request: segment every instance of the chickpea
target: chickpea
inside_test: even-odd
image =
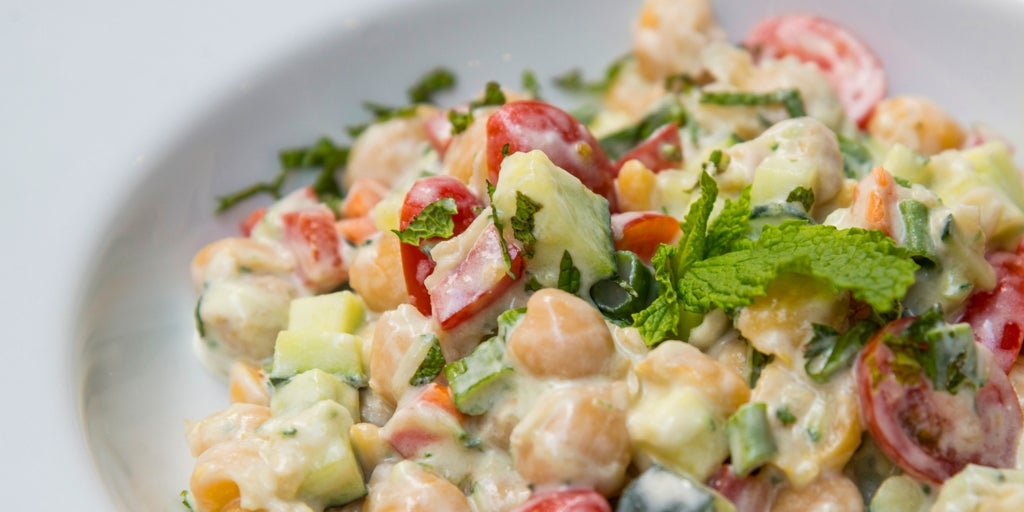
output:
[[[369,485],[369,493],[361,509],[365,512],[433,512],[437,511],[468,512],[472,510],[466,497],[454,484],[424,469],[415,462],[404,460],[392,466],[388,465],[378,466],[373,473]]]
[[[620,388],[607,386],[576,386],[556,389],[543,395],[512,432],[510,449],[516,471],[534,485],[578,485],[591,486],[606,496],[614,494],[623,484],[626,468],[630,460],[630,441],[626,423],[627,417]]]
[[[344,179],[344,186],[347,190],[357,179],[364,178],[374,179],[388,186],[397,181],[420,160],[429,144],[426,131],[423,125],[425,119],[438,111],[434,108],[420,105],[415,116],[399,117],[383,122],[371,124],[356,140],[352,146]]]
[[[807,485],[800,488],[786,487],[779,492],[771,508],[771,512],[851,512],[864,510],[863,499],[857,487],[849,478],[837,473],[825,473]]]
[[[257,439],[245,439],[217,444],[199,456],[190,479],[190,487],[196,512],[218,512],[226,510],[238,510],[242,502],[241,496],[250,494],[244,488],[246,482],[259,482],[263,479],[275,479],[273,472],[260,457],[260,449],[264,442]],[[252,489],[257,494],[261,494],[258,490]]]
[[[494,109],[480,110],[475,111],[473,122],[462,132],[453,136],[451,142],[444,155],[442,164],[448,174],[466,184],[470,184],[474,175],[480,174],[486,177],[487,171],[485,167],[486,130],[487,118]]]
[[[422,358],[411,362],[409,355],[413,348],[421,348],[417,342],[420,335],[432,333],[432,320],[425,317],[414,307],[405,303],[394,310],[386,312],[378,319],[374,331],[370,359],[370,374],[369,385],[373,392],[392,405],[397,404],[402,395],[409,387],[409,380],[415,372]]]
[[[284,278],[268,275],[254,275],[231,279],[216,280],[209,284],[202,296],[198,311],[205,333],[204,338],[211,350],[219,352],[228,359],[240,359],[258,363],[272,356],[277,334],[287,327],[288,313],[291,299],[297,294],[294,283]]]
[[[362,298],[371,310],[379,312],[390,310],[407,301],[408,296],[403,278],[399,238],[391,231],[383,231],[376,242],[360,249],[356,255],[350,269],[350,285]]]
[[[196,458],[213,446],[234,439],[240,439],[248,437],[256,431],[257,427],[270,418],[271,412],[268,406],[243,403],[236,403],[226,408],[190,425],[186,434],[192,455]]]
[[[750,391],[742,377],[731,369],[687,343],[676,341],[668,341],[659,345],[635,366],[635,372],[644,386],[693,387],[700,390],[710,403],[715,404],[726,417],[749,399]]]
[[[899,143],[927,156],[936,154],[944,150],[957,148],[964,144],[965,133],[956,121],[936,104],[927,98],[919,96],[895,96],[881,102],[876,106],[867,126],[868,133],[874,137],[891,144]]]
[[[294,265],[290,257],[267,244],[247,238],[225,238],[209,244],[196,253],[190,265],[194,288],[200,293],[208,282],[218,279],[236,277],[245,273],[266,274],[290,274],[294,269]]]
[[[648,80],[655,80],[675,74],[684,73],[697,76],[703,67],[700,58],[702,48],[711,40],[724,38],[724,34],[715,20],[708,0],[646,0],[634,26],[633,51],[641,74]]]
[[[601,373],[609,368],[611,360],[615,353],[614,342],[601,314],[587,302],[572,294],[556,289],[543,289],[531,296],[527,303],[527,310],[522,321],[509,335],[507,348],[517,367],[532,375],[573,379]]]

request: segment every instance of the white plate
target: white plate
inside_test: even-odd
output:
[[[123,510],[181,510],[178,493],[186,487],[191,463],[183,437],[184,419],[201,417],[227,404],[225,386],[202,370],[190,351],[193,298],[187,271],[192,254],[208,241],[232,233],[250,204],[221,217],[213,214],[214,196],[274,174],[276,149],[307,142],[324,133],[340,136],[343,127],[366,119],[358,104],[364,99],[396,104],[404,100],[404,88],[424,71],[441,64],[456,70],[464,87],[454,98],[463,98],[489,80],[518,85],[521,70],[531,68],[543,79],[578,65],[594,74],[629,47],[629,27],[640,1],[603,0],[453,1],[437,2],[391,2],[388,8],[364,8],[355,19],[324,5],[325,20],[306,14],[308,31],[272,31],[274,20],[265,9],[256,26],[270,30],[281,46],[256,45],[258,55],[235,48],[252,65],[216,75],[227,84],[218,96],[175,105],[191,115],[163,116],[160,123],[140,122],[145,147],[120,147],[122,164],[146,154],[144,161],[104,175],[132,181],[107,191],[102,181],[70,192],[118,198],[98,214],[76,210],[70,217],[84,226],[97,227],[96,217],[106,224],[69,238],[76,246],[48,241],[42,246],[65,256],[51,260],[81,273],[41,291],[82,300],[50,317],[34,312],[48,303],[29,296],[13,309],[64,335],[38,341],[49,360],[31,359],[37,364],[14,364],[3,379],[8,388],[37,380],[40,364],[67,371],[54,383],[41,385],[36,395],[14,399],[15,406],[28,404],[50,421],[74,417],[53,410],[79,398],[86,442],[108,492]],[[1024,140],[1024,62],[1011,52],[1024,47],[1024,3],[1008,0],[830,2],[789,0],[755,3],[731,0],[715,4],[726,27],[735,39],[755,20],[772,13],[814,11],[842,22],[869,43],[882,57],[893,91],[930,95],[965,123],[983,120],[1009,136],[1020,148]],[[46,488],[80,489],[83,496],[101,501],[75,452],[83,442],[68,425],[33,424],[28,417],[24,428],[5,426],[4,437],[15,452],[30,459],[27,472],[5,463],[6,482],[24,482],[34,504]],[[62,454],[53,446],[72,451],[75,462],[63,485],[48,472]],[[23,343],[39,334],[32,322],[13,322],[15,342]],[[31,295],[28,272],[17,271],[4,280]],[[116,108],[91,124],[100,132],[119,123]],[[142,71],[155,69],[159,54],[137,60]],[[17,240],[32,241],[41,236],[21,226]],[[21,270],[33,263],[27,254],[12,262]],[[17,448],[10,439],[18,434],[33,441]],[[71,142],[70,154],[59,163],[71,164],[76,146]],[[51,502],[82,503],[59,495]],[[97,100],[70,92],[73,101]],[[25,209],[32,198],[13,201]],[[42,143],[19,150],[43,150]],[[9,207],[12,217],[26,210]],[[192,14],[204,12],[199,1]],[[39,402],[55,404],[43,411]]]

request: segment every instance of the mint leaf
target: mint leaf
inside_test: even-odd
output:
[[[454,74],[451,70],[444,68],[436,68],[427,73],[411,86],[408,92],[408,97],[412,103],[434,103],[434,96],[439,93],[444,91],[453,89],[456,84],[456,78]]]
[[[871,171],[874,165],[873,159],[866,147],[855,139],[849,138],[839,134],[836,134],[840,151],[843,159],[844,176],[859,180],[868,175]]]
[[[677,283],[679,298],[686,310],[703,313],[716,308],[731,310],[750,304],[755,297],[764,295],[769,284],[782,272],[791,272],[811,276],[827,281],[837,290],[850,290],[854,297],[868,304],[878,312],[890,311],[913,282],[918,266],[906,251],[881,232],[855,228],[840,230],[831,226],[787,222],[777,226],[765,226],[759,239],[748,247],[693,263]]]
[[[459,211],[453,198],[442,198],[426,206],[417,215],[412,218],[407,227],[401,230],[393,230],[398,236],[401,242],[418,246],[426,239],[437,238],[450,238],[454,233],[454,222],[452,218]]]
[[[439,344],[438,336],[431,334],[424,334],[420,336],[430,338],[431,345],[424,359],[414,374],[410,379],[409,384],[412,386],[418,386],[426,384],[432,381],[438,376],[445,366],[445,360]]]
[[[721,212],[711,224],[708,229],[707,236],[707,256],[715,256],[732,251],[740,240],[744,240],[751,231],[750,218],[752,211],[750,201],[751,188],[748,184],[742,191],[737,201],[727,200]]]
[[[797,187],[791,190],[786,199],[786,203],[796,203],[802,206],[805,212],[810,212],[814,204],[815,198],[813,190],[805,187]]]
[[[492,222],[498,232],[498,240],[507,274],[511,277],[515,277],[511,271],[512,265],[511,256],[504,235],[504,226],[493,205],[493,196],[495,187],[489,180],[485,181],[486,190],[491,207],[491,212],[490,214]]]
[[[536,202],[528,196],[517,190],[516,193],[516,208],[514,216],[509,220],[513,231],[513,236],[518,240],[523,243],[524,252],[527,258],[533,258],[537,240],[533,232],[535,225],[535,220],[534,215],[542,208],[541,204]]]
[[[917,317],[900,334],[887,336],[883,341],[892,351],[894,356],[890,366],[898,381],[909,386],[916,385],[922,377],[927,378],[935,390],[955,394],[965,385],[974,389],[984,386],[985,378],[979,372],[974,336],[969,324],[945,324],[940,309],[934,308]]]
[[[879,324],[871,320],[862,320],[841,334],[829,326],[818,324],[812,324],[813,335],[805,350],[805,373],[818,383],[826,382],[837,372],[849,367],[861,349],[872,335],[880,328]]]
[[[781,89],[766,93],[758,93],[735,91],[706,91],[701,93],[700,103],[724,106],[782,106],[791,118],[804,117],[806,113],[802,97],[798,89]]]
[[[580,285],[581,274],[578,268],[575,267],[570,253],[565,250],[560,261],[560,270],[558,278],[557,287],[562,290],[574,294],[578,292]]]
[[[691,206],[681,225],[682,235],[678,244],[679,253],[675,259],[673,270],[678,278],[694,262],[704,259],[707,253],[707,231],[709,219],[714,206],[718,191],[717,182],[705,171],[700,177],[699,184],[701,191],[701,195]]]
[[[657,297],[648,307],[633,315],[634,324],[638,329],[642,337],[649,345],[653,345],[663,340],[676,331],[681,321],[681,310],[675,288],[676,277],[671,261],[675,258],[679,247],[663,244],[658,246],[652,258],[651,262],[654,269],[654,276],[659,285],[659,292]]]

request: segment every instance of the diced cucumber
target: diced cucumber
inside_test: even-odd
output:
[[[890,476],[883,481],[871,500],[868,508],[869,512],[894,512],[898,511],[911,512],[920,512],[928,509],[931,501],[925,492],[922,484],[907,475]]]
[[[652,466],[629,484],[623,492],[616,508],[616,512],[735,512],[735,507],[725,498],[693,479],[670,471],[659,466]]]
[[[498,327],[498,337],[503,341],[507,341],[509,333],[518,325],[525,315],[526,311],[525,307],[510,309],[500,314],[497,319]]]
[[[295,376],[286,383],[276,389],[271,399],[271,410],[273,415],[277,416],[299,412],[313,405],[322,400],[332,400],[344,406],[349,412],[355,422],[360,422],[359,394],[358,390],[335,376],[318,369],[313,369],[301,373]]]
[[[356,387],[365,386],[366,380],[361,359],[361,339],[353,334],[324,332],[316,333],[306,333],[286,330],[279,333],[276,341],[272,366],[269,375],[272,380],[286,379],[303,372],[314,369],[319,369],[336,376]]]
[[[481,343],[466,357],[446,365],[445,373],[452,391],[456,407],[465,414],[478,415],[487,412],[496,402],[501,393],[508,388],[513,368],[506,359],[503,343],[499,337],[493,337]]]
[[[777,450],[768,422],[766,404],[762,402],[748,402],[740,407],[727,421],[726,425],[733,469],[739,476],[745,476],[752,471],[770,460]]]
[[[354,333],[363,322],[365,309],[362,299],[350,291],[342,291],[334,293],[293,299],[290,304],[288,326],[288,330],[292,331],[308,333],[333,332]]]
[[[614,250],[610,225],[610,216],[607,200],[591,191],[575,177],[555,165],[540,151],[509,155],[503,162],[493,196],[493,202],[497,215],[507,228],[517,209],[517,190],[542,207],[534,214],[533,234],[536,238],[534,257],[526,261],[526,270],[543,287],[557,287],[563,253],[568,250],[574,264],[580,271],[580,290],[586,292],[595,281],[615,274],[615,267],[612,255]]]

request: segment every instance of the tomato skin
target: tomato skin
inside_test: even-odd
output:
[[[678,220],[671,216],[653,211],[629,212],[613,214],[611,218],[611,224],[615,250],[631,251],[647,262],[649,263],[659,244],[671,244],[677,240],[681,232],[680,224]]]
[[[506,270],[499,239],[500,235],[494,225],[489,225],[480,235],[463,260],[446,276],[429,291],[432,313],[443,329],[448,330],[457,326],[494,301],[499,295],[510,287],[514,281]],[[522,252],[516,243],[506,243],[511,262],[511,272],[518,279],[522,274],[524,263]]]
[[[313,290],[321,293],[335,288],[344,282],[347,277],[347,271],[341,253],[341,242],[335,224],[335,216],[331,209],[323,205],[318,205],[282,214],[283,234],[283,243],[295,257],[298,271],[304,283]]]
[[[447,110],[442,110],[424,120],[423,124],[428,140],[440,157],[443,157],[453,138],[452,133],[452,125],[449,119]]]
[[[611,508],[607,500],[593,489],[585,488],[568,488],[564,489],[545,490],[534,493],[529,500],[516,508],[513,512],[611,512]]]
[[[497,183],[501,163],[505,156],[513,153],[540,150],[556,165],[573,175],[594,192],[605,197],[614,207],[614,178],[617,172],[597,140],[583,124],[564,111],[550,104],[534,100],[508,102],[489,116],[486,127],[486,160],[491,183]]]
[[[976,291],[969,297],[962,321],[970,324],[975,335],[976,341],[992,351],[997,365],[1007,374],[1019,355],[1024,338],[1024,259],[1024,255],[1019,253],[995,252],[986,257],[996,272],[997,280],[996,287],[990,291]]]
[[[677,168],[681,167],[681,142],[678,124],[673,122],[665,125],[657,129],[645,140],[619,159],[615,164],[616,174],[626,162],[634,159],[638,160],[648,169],[655,173],[666,169]],[[679,159],[672,155],[677,150]]]
[[[890,366],[895,355],[883,341],[887,336],[901,334],[914,319],[904,318],[890,323],[874,336],[860,353],[855,366],[858,396],[865,424],[883,453],[909,474],[919,479],[938,484],[951,477],[970,463],[994,467],[1011,467],[1016,461],[1016,447],[1021,433],[1022,415],[1016,394],[1006,375],[991,361],[986,361],[988,372],[986,384],[975,391],[972,401],[971,390],[961,390],[956,396],[946,392],[935,391],[923,375],[918,382],[908,385],[898,382]],[[983,361],[989,357],[985,348],[978,346],[978,358]],[[969,434],[969,439],[956,439],[955,434]]]
[[[432,176],[416,181],[405,197],[400,214],[400,229],[405,229],[416,215],[420,213],[426,206],[444,198],[451,198],[455,201],[457,212],[453,217],[454,229],[453,236],[462,233],[475,218],[482,205],[481,201],[460,181],[449,176]],[[402,243],[400,249],[403,265],[403,272],[410,303],[426,316],[431,314],[430,297],[423,283],[425,278],[434,270],[434,263],[426,252],[423,243],[418,247],[411,244]],[[440,241],[432,238],[423,242],[428,244]]]
[[[840,25],[820,17],[807,14],[790,14],[765,19],[756,25],[748,34],[743,43],[759,57],[767,56],[777,58],[791,55],[802,61],[816,64],[825,75],[835,90],[849,117],[863,127],[869,118],[876,104],[886,96],[887,79],[880,60],[868,46]]]
[[[251,235],[253,229],[265,216],[267,211],[267,207],[261,207],[251,212],[240,224],[240,230],[243,236],[248,237]]]
[[[724,465],[708,480],[708,486],[718,492],[732,503],[736,508],[737,512],[766,512],[770,510],[775,496],[775,490],[766,479],[753,476],[740,477],[733,472],[730,465]]]

